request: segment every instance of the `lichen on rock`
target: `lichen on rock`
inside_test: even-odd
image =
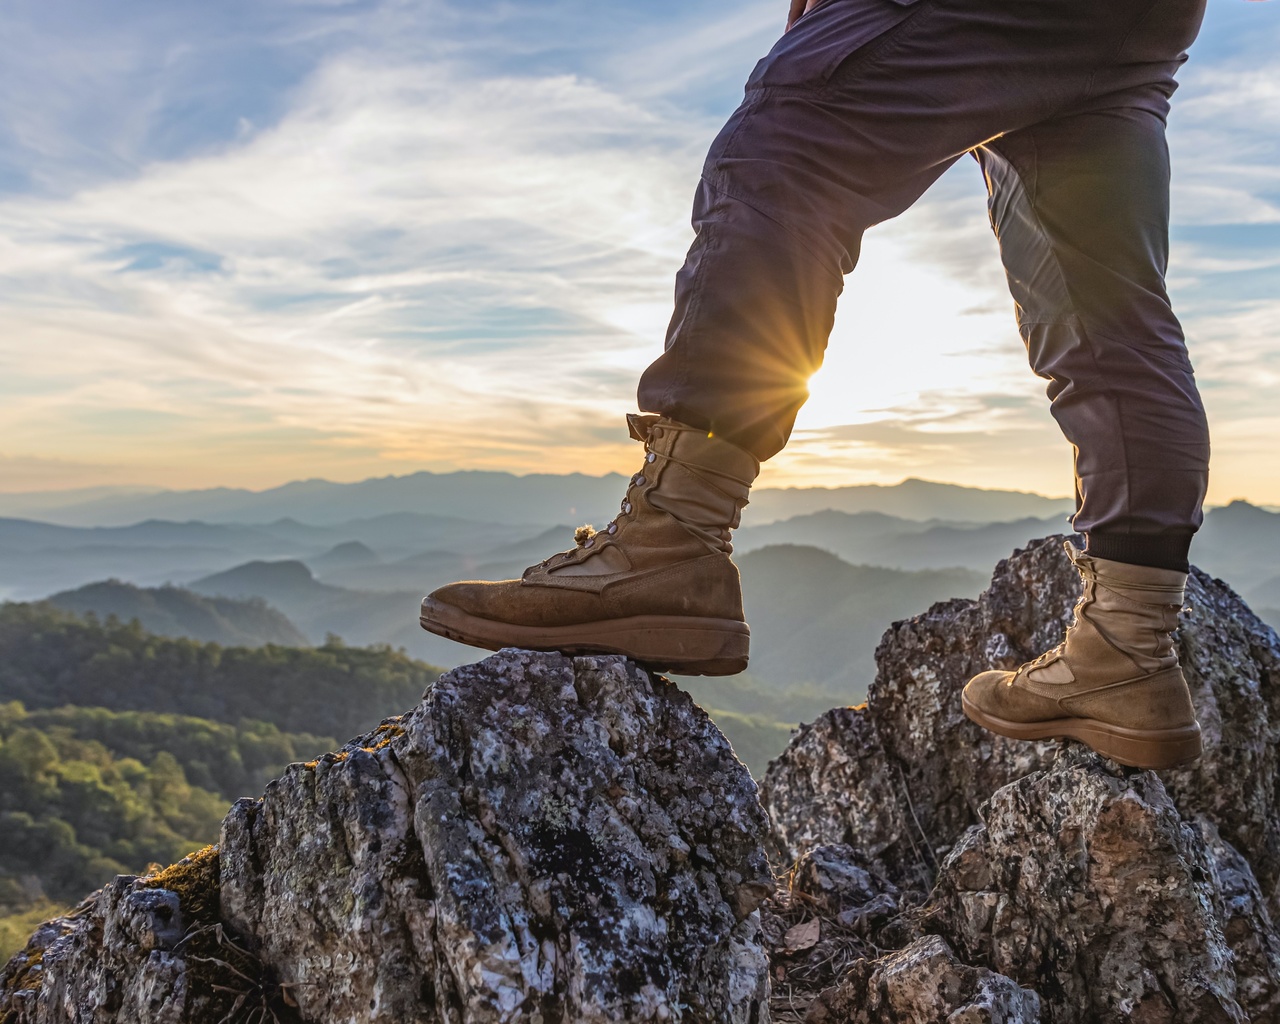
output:
[[[1211,859],[1197,830],[1183,822],[1156,773],[1126,771],[1077,747],[1065,753],[1054,766],[999,789],[983,808],[983,822],[965,832],[943,863],[923,918],[925,928],[945,936],[966,962],[986,967],[1046,994],[1046,1022],[1175,1020],[1189,1024],[1240,1024],[1247,1019],[1238,1004],[1232,953],[1215,910]]]
[[[256,803],[241,802],[227,819],[223,839],[223,917],[253,939],[296,991],[303,1015],[317,1019],[439,1019],[443,1021],[576,1020],[759,1019],[767,971],[754,911],[773,886],[763,844],[768,827],[749,776],[707,716],[681,690],[617,657],[579,658],[509,651],[444,675],[416,710],[400,719],[390,743],[352,742],[343,761],[290,771]],[[330,966],[341,955],[345,976],[335,985]]]

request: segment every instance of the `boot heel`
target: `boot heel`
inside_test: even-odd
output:
[[[1143,731],[1129,730],[1090,720],[1080,720],[1074,731],[1075,737],[1088,745],[1097,752],[1127,766],[1155,770],[1170,769],[1193,762],[1202,755],[1202,736],[1198,724],[1177,729]]]

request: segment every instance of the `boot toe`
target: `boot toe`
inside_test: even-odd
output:
[[[463,581],[449,584],[436,589],[428,595],[428,600],[446,605],[469,614],[485,617],[485,611],[490,602],[490,595],[486,591],[495,584],[476,581]]]
[[[988,713],[1000,715],[1000,711],[1007,702],[1002,699],[1004,691],[1008,689],[1008,684],[1014,676],[1013,672],[997,670],[987,670],[973,677],[967,682],[963,690],[963,698],[965,703]]]
[[[1018,673],[1011,671],[989,670],[972,677],[963,690],[963,703],[967,715],[981,725],[991,730],[1000,722],[1025,724],[1059,719],[1065,714],[1055,701],[1033,692],[1017,681]]]

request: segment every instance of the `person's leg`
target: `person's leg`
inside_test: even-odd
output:
[[[830,0],[798,21],[753,72],[744,102],[711,148],[695,203],[696,239],[677,282],[676,306],[664,353],[642,376],[640,407],[661,417],[634,421],[633,435],[646,441],[646,460],[623,501],[622,514],[601,533],[582,535],[579,547],[531,568],[520,581],[458,583],[434,592],[423,604],[423,627],[478,646],[619,652],[657,666],[691,673],[739,671],[747,662],[739,583],[727,540],[759,464],[782,448],[826,344],[843,278],[855,265],[864,230],[905,210],[960,156],[989,139],[1045,120],[1087,96],[1089,84],[1152,6],[1154,0],[1039,0],[1033,5],[994,0]]]
[[[640,408],[708,429],[766,460],[783,447],[825,349],[844,275],[854,269],[865,229],[903,212],[960,155],[989,139],[1047,120],[1080,104],[1136,26],[1179,0],[1042,0],[1030,5],[992,0],[920,0],[907,6],[888,0],[830,0],[800,20],[755,69],[743,102],[712,146],[695,196],[693,219],[696,236],[676,283],[675,306],[663,354],[644,372],[638,391]]]
[[[1087,552],[1067,548],[1083,579],[1082,594],[1064,644],[1013,671],[980,673],[964,689],[964,711],[979,725],[1013,738],[1073,737],[1126,764],[1164,769],[1194,758],[1201,752],[1200,733],[1173,642],[1187,574],[1188,545],[1201,520],[1209,453],[1207,426],[1180,326],[1172,311],[1164,282],[1168,248],[1168,158],[1163,127],[1175,64],[1166,53],[1163,77],[1158,63],[1126,64],[1100,82],[1111,87],[1083,110],[995,139],[977,151],[989,188],[991,214],[1032,367],[1048,380],[1052,411],[1076,453],[1077,530],[1086,536]],[[1188,18],[1181,26],[1192,34],[1199,19]],[[1139,32],[1132,45],[1149,43]]]
[[[990,210],[1017,310],[1018,323],[1034,372],[1047,379],[1051,410],[1074,450],[1078,506],[1073,525],[1087,538],[1089,554],[1116,561],[1186,571],[1188,546],[1199,524],[1207,483],[1209,442],[1207,426],[1182,331],[1170,305],[1164,281],[1168,247],[1169,164],[1162,119],[1145,109],[1124,108],[1079,114],[1011,133],[977,151],[991,195]]]

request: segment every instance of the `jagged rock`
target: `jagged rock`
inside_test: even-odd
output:
[[[0,974],[0,1023],[12,1024],[203,1024],[260,1019],[286,1024],[297,1023],[268,967],[226,935],[217,918],[218,860],[216,849],[209,847],[148,878],[121,876],[85,901],[73,914],[43,924]]]
[[[59,917],[41,924],[30,937],[24,947],[11,958],[0,972],[0,1020],[7,1024],[33,1024],[36,1020],[37,1004],[43,987],[46,955],[51,946],[74,930],[76,923],[71,917]]]
[[[1187,992],[1212,992],[1224,1015],[1180,1019],[1233,1020],[1240,1010],[1256,1021],[1280,1020],[1280,939],[1274,926],[1280,871],[1280,784],[1276,741],[1280,726],[1280,641],[1226,585],[1194,569],[1179,635],[1180,653],[1205,736],[1205,757],[1188,769],[1161,773],[1165,789],[1151,772],[1116,775],[1099,759],[1077,768],[1088,778],[1064,777],[1059,762],[1084,748],[1061,742],[1024,743],[993,736],[964,719],[958,695],[968,677],[988,667],[1012,667],[1061,641],[1079,590],[1079,578],[1061,548],[1061,538],[1048,538],[998,564],[991,587],[976,601],[950,601],[889,629],[877,652],[878,671],[865,706],[832,710],[800,733],[766,773],[761,796],[774,821],[774,852],[783,864],[825,844],[846,844],[864,855],[859,864],[901,887],[907,913],[872,928],[869,938],[881,948],[900,948],[920,939],[939,896],[921,912],[912,909],[938,881],[957,887],[958,857],[981,839],[990,856],[1006,832],[1025,837],[1018,864],[1036,865],[1031,842],[1063,808],[1049,814],[1046,793],[1037,811],[1013,798],[1028,776],[1048,786],[1073,784],[1060,798],[1076,801],[1078,835],[1110,843],[1111,829],[1087,822],[1085,797],[1134,774],[1125,791],[1145,794],[1150,820],[1139,818],[1164,845],[1126,847],[1132,877],[1194,878],[1205,907],[1200,957],[1185,976],[1161,961],[1162,947],[1143,947],[1142,895],[1119,891],[1105,911],[1125,923],[1129,951],[1166,983],[1172,977]],[[1027,906],[1044,923],[1043,948],[1082,948],[1069,923],[1097,893],[1072,889],[1074,904]],[[1107,1020],[1163,1021],[1158,1004],[1148,997],[1139,1016],[1070,1017],[1055,973],[1039,982],[1009,968],[1011,976],[1040,990],[1048,1021]],[[974,882],[969,889],[1011,914],[1024,879],[998,865],[988,889]],[[1010,962],[957,937],[955,947],[965,962],[1003,972]],[[1006,936],[1009,956],[1035,955]],[[980,807],[991,798],[986,825],[981,824]],[[1179,903],[1185,925],[1193,908]]]
[[[808,851],[800,858],[792,872],[791,883],[793,893],[803,893],[818,912],[826,917],[852,919],[866,913],[869,906],[896,906],[897,887],[865,866],[865,860],[858,851],[845,845],[823,845]]]
[[[998,564],[990,588],[975,601],[951,600],[890,628],[877,650],[878,673],[862,709],[835,709],[804,729],[766,773],[761,794],[774,822],[781,856],[791,860],[816,843],[846,843],[871,855],[882,870],[901,884],[927,887],[949,845],[978,818],[976,809],[999,787],[1052,764],[1061,743],[1029,743],[998,738],[970,723],[961,712],[959,693],[968,677],[990,667],[1011,668],[1061,641],[1079,591],[1079,577],[1061,549],[1062,538],[1046,538]],[[1206,753],[1192,768],[1162,774],[1183,816],[1206,816],[1252,864],[1274,918],[1280,896],[1280,761],[1280,640],[1225,584],[1193,569],[1179,637],[1180,654],[1204,733]]]
[[[241,970],[255,979],[249,998],[312,1024],[671,1021],[768,1024],[768,969],[757,908],[774,886],[764,847],[768,826],[749,774],[709,719],[682,690],[624,660],[506,651],[442,676],[415,710],[316,762],[292,765],[259,801],[240,801],[225,820],[214,878],[177,894],[125,878],[102,892],[98,910],[48,945],[36,1012],[23,1011],[16,1024],[217,1024],[222,1019],[190,996],[201,987],[172,912],[200,919],[213,904],[217,927],[199,934],[255,961]],[[111,1012],[85,1017],[81,994],[91,991]]]
[[[874,961],[863,959],[854,964],[840,985],[823,993],[810,1008],[805,1019],[810,1024],[980,1024],[1039,1024],[1041,1018],[1039,996],[1007,977],[961,963],[944,940],[934,934],[919,939],[906,948]]]
[[[1212,865],[1200,833],[1183,822],[1155,772],[1121,771],[1094,754],[1075,750],[1048,771],[1037,772],[998,791],[984,809],[984,823],[969,829],[946,857],[924,916],[925,926],[946,936],[965,962],[981,965],[1040,991],[1047,1023],[1180,1021],[1184,1024],[1239,1024],[1247,1019],[1237,1003],[1233,957],[1216,914]]]
[[[1201,817],[1195,823],[1208,852],[1216,914],[1226,939],[1233,952],[1238,1001],[1247,1009],[1251,1019],[1256,1022],[1280,1021],[1280,935],[1275,928],[1258,884],[1248,862],[1238,851],[1222,838],[1214,824]]]

